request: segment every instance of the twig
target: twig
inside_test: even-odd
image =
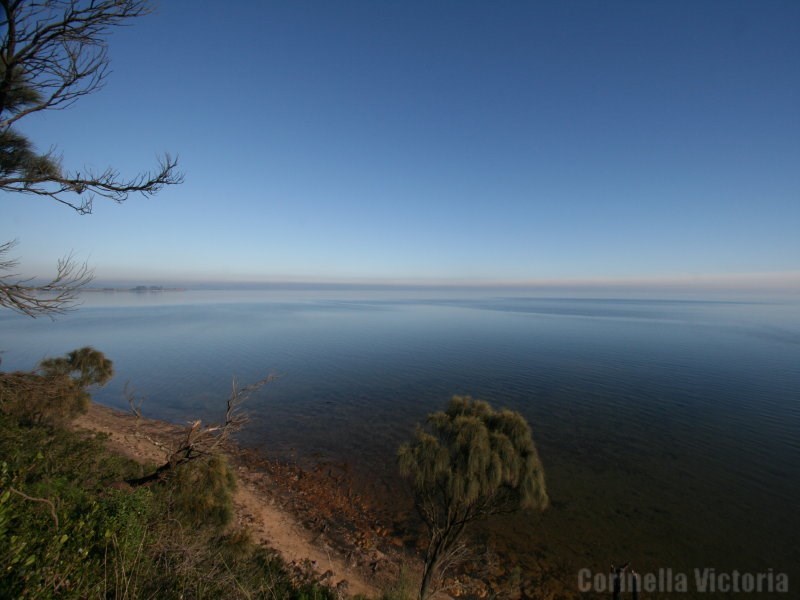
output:
[[[50,513],[54,521],[56,529],[60,528],[59,527],[59,522],[56,511],[55,506],[51,500],[44,498],[33,497],[26,494],[18,490],[13,487],[9,486],[8,490],[14,493],[27,500],[47,504],[50,509]]]

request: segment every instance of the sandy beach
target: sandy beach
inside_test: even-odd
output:
[[[367,504],[329,470],[306,471],[296,466],[277,463],[236,448],[228,448],[227,453],[236,471],[238,483],[234,499],[236,525],[248,528],[254,540],[277,551],[300,578],[311,578],[336,588],[345,594],[376,597],[399,576],[401,568],[411,574],[421,569],[421,563],[404,546],[404,539],[392,534],[391,527],[372,514]],[[165,462],[168,450],[183,431],[182,427],[162,421],[143,418],[93,403],[88,412],[74,421],[74,428],[106,434],[108,448],[144,464],[158,465]]]

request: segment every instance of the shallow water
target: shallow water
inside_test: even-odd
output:
[[[252,420],[242,440],[271,454],[306,461],[327,458],[347,461],[377,494],[395,489],[394,451],[427,413],[443,406],[452,394],[470,394],[522,412],[530,421],[545,466],[553,505],[546,513],[495,525],[523,568],[538,552],[559,557],[568,573],[584,567],[603,572],[610,562],[632,560],[640,572],[663,568],[689,572],[694,569],[789,572],[792,591],[800,586],[797,500],[800,494],[800,306],[783,303],[699,302],[480,297],[399,298],[343,291],[298,296],[285,292],[199,292],[91,293],[82,309],[53,322],[0,313],[0,345],[5,370],[32,368],[39,359],[85,345],[97,347],[114,360],[117,376],[94,396],[103,403],[123,408],[122,387],[129,380],[149,416],[175,420],[218,417],[234,375],[244,384],[275,372],[280,378],[262,390],[248,403]]]

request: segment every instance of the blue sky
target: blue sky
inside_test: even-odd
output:
[[[110,41],[113,74],[105,88],[67,110],[29,118],[22,129],[44,149],[55,144],[70,168],[113,166],[130,175],[153,165],[158,152],[178,153],[187,181],[150,199],[135,198],[120,206],[97,201],[94,214],[83,217],[44,199],[3,196],[0,239],[18,238],[24,272],[46,276],[69,249],[95,266],[98,281],[183,282],[218,281],[588,282],[619,281],[739,281],[745,286],[800,284],[800,2],[268,2],[199,3],[163,1],[156,13],[114,33]]]

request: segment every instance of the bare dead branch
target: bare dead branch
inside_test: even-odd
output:
[[[31,501],[46,504],[49,508],[51,517],[53,518],[56,530],[59,528],[59,522],[54,503],[50,500],[45,498],[32,497],[18,490],[9,485],[8,490],[13,493],[29,501]]]
[[[132,386],[130,385],[130,381],[126,381],[123,390],[123,395],[127,401],[129,406],[129,411],[135,418],[134,433],[135,437],[145,440],[163,452],[164,452],[165,460],[169,461],[169,457],[173,454],[173,449],[143,432],[140,428],[142,418],[142,412],[141,408],[143,403],[143,399],[137,399]]]
[[[137,424],[140,422],[142,416],[141,407],[144,399],[137,399],[134,392],[133,386],[130,385],[129,379],[124,385],[123,390],[123,397],[127,400],[131,414],[135,416]]]
[[[19,264],[18,259],[9,257],[8,253],[16,246],[16,239],[0,244],[0,306],[33,317],[44,315],[52,316],[56,314],[62,314],[74,308],[78,302],[80,290],[94,278],[93,270],[85,263],[78,262],[71,253],[58,261],[55,278],[43,283],[35,283],[34,278],[23,278],[13,271]]]
[[[255,383],[241,388],[233,377],[232,390],[226,402],[225,420],[219,424],[203,425],[201,420],[191,421],[183,431],[174,448],[169,452],[167,461],[152,473],[143,477],[127,480],[127,483],[133,486],[148,485],[161,481],[177,468],[187,463],[200,459],[209,457],[220,451],[224,446],[246,423],[248,419],[241,409],[245,401],[260,388],[274,380],[277,376],[271,375]],[[165,447],[146,436],[144,437],[161,448]]]

